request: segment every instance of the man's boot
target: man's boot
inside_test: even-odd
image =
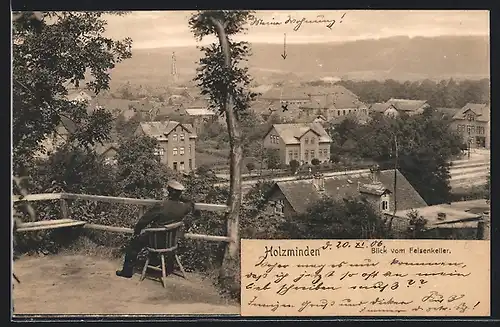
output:
[[[127,253],[125,257],[123,266],[122,270],[120,270],[116,271],[116,275],[120,277],[128,278],[132,278],[134,271],[134,263],[135,261],[133,260],[131,255]]]

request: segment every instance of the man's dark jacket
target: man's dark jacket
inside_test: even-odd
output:
[[[147,211],[138,221],[134,229],[134,234],[138,235],[145,227],[161,227],[167,224],[178,222],[183,220],[186,215],[194,211],[194,202],[182,199],[178,200],[167,199],[167,200],[155,205]]]

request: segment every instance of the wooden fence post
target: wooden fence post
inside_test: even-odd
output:
[[[62,198],[61,200],[60,198],[60,204],[62,219],[68,219],[69,217],[69,210],[68,203],[66,199]]]
[[[145,206],[141,205],[139,207],[138,219],[140,219],[143,215],[145,211]]]

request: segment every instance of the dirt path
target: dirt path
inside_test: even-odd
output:
[[[203,280],[197,275],[189,274],[187,280],[174,275],[169,276],[167,288],[163,288],[160,282],[146,279],[141,283],[137,274],[131,279],[120,278],[115,276],[115,270],[120,266],[120,262],[114,262],[100,258],[74,255],[39,257],[23,257],[14,262],[14,271],[22,283],[15,285],[13,297],[15,308],[14,314],[148,314],[239,314],[239,306],[234,302],[223,299],[209,281]]]

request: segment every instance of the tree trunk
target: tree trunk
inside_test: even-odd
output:
[[[221,108],[225,112],[230,144],[230,186],[229,197],[227,203],[229,210],[227,217],[227,233],[231,240],[227,248],[225,253],[223,266],[237,258],[239,254],[239,214],[241,203],[241,177],[243,152],[240,128],[233,109],[232,97],[228,93],[225,108]],[[214,19],[213,21],[224,56],[226,69],[230,69],[231,65],[231,56],[228,38],[225,32],[223,23]]]

